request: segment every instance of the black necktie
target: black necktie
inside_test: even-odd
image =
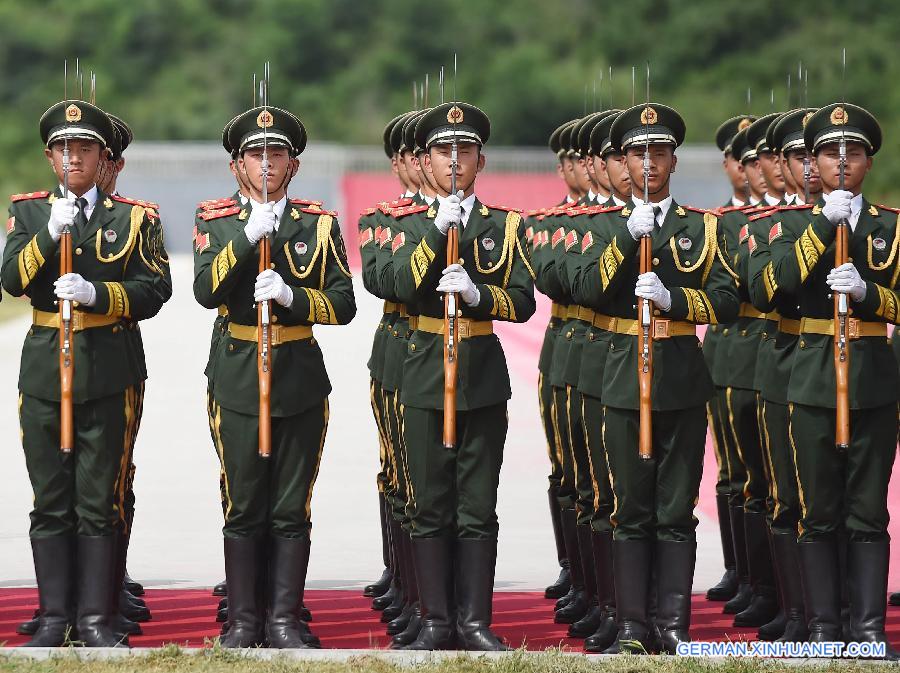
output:
[[[662,211],[660,207],[658,206],[652,206],[654,217],[655,224],[662,225],[662,222],[658,221]]]
[[[76,198],[76,205],[77,211],[75,216],[74,225],[76,233],[81,234],[86,227],[88,219],[87,221],[86,209],[89,202],[83,197]]]

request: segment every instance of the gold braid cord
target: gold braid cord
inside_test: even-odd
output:
[[[126,291],[122,283],[114,282],[105,282],[104,284],[107,289],[109,297],[109,307],[106,315],[130,318],[130,302]]]
[[[23,290],[29,285],[45,262],[45,259],[38,246],[37,241],[37,236],[34,236],[18,255],[18,265],[20,276],[20,282]]]
[[[237,260],[233,252],[233,245],[230,240],[226,247],[217,254],[212,263],[212,289],[214,293],[230,271],[236,264]]]
[[[795,253],[797,260],[800,273],[800,278],[801,282],[805,281],[811,271],[817,263],[821,254],[825,251],[825,247],[814,231],[810,224],[795,244]]]
[[[602,254],[599,261],[599,270],[601,278],[602,289],[606,290],[623,260],[623,256],[617,247],[616,238],[614,237],[610,244],[606,248]]]
[[[510,295],[503,289],[493,285],[486,285],[492,296],[493,300],[493,307],[490,314],[502,320],[516,321],[516,313],[514,304]]]
[[[718,322],[707,293],[701,290],[690,288],[682,288],[687,300],[687,320],[699,324],[715,324]]]
[[[410,261],[411,268],[416,289],[420,286],[427,272],[430,265],[435,257],[435,253],[430,248],[424,238],[416,247],[413,251]]]

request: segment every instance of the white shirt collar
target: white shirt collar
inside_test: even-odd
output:
[[[649,205],[660,208],[660,212],[656,219],[656,224],[661,227],[666,217],[674,198],[670,195],[658,203],[649,202]],[[632,199],[635,205],[642,205],[645,203],[639,198],[632,195]]]
[[[742,200],[738,199],[734,196],[732,196],[731,199],[732,206],[738,208],[743,207],[746,203]]]
[[[424,200],[426,204],[431,205],[435,202],[436,198],[437,197],[431,196],[429,196],[421,192],[420,191],[421,198]]]
[[[241,204],[241,205],[245,205],[249,202],[249,198],[243,194],[239,194],[239,200]]]
[[[470,196],[461,201],[460,205],[462,210],[462,227],[464,228],[474,207],[476,196],[474,191]],[[443,201],[443,197],[437,195],[438,205]]]
[[[764,196],[764,200],[768,205],[773,206],[778,205],[781,201],[781,199],[771,195],[767,192]]]
[[[566,198],[566,202],[569,203],[575,203],[577,199],[573,199],[570,194],[567,193]]]
[[[414,195],[415,197],[415,192],[408,190],[407,189],[403,196],[405,198],[412,198]]]
[[[749,200],[751,206],[755,206],[759,204],[761,202],[753,196],[751,195]]]
[[[611,197],[615,206],[620,207],[625,206],[626,202],[621,200],[613,194]]]
[[[287,204],[287,195],[285,194],[279,201],[274,203],[273,210],[277,218],[276,220],[275,229],[278,230],[281,219]],[[248,199],[251,209],[262,204],[252,199]]]
[[[85,215],[88,220],[90,219],[94,209],[98,198],[98,189],[95,183],[87,192],[80,197],[85,199],[87,202],[85,209]],[[69,192],[68,197],[76,200],[80,198],[70,191]],[[60,194],[65,194],[62,184],[59,189]]]
[[[798,194],[794,193],[789,193],[791,194],[786,193],[785,198],[785,203],[788,205],[792,205],[796,203],[798,198]]]
[[[599,195],[594,193],[592,189],[589,189],[588,196],[588,202],[594,202],[598,200],[599,196]]]

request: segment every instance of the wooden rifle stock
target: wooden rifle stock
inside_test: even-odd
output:
[[[72,453],[74,446],[73,382],[74,374],[74,366],[72,318],[73,307],[71,300],[59,300],[59,362],[60,384],[60,448],[63,454]],[[60,277],[72,272],[72,235],[68,227],[62,233],[60,239]]]
[[[652,400],[651,396],[653,373],[652,357],[653,353],[653,333],[652,304],[649,299],[640,298],[638,305],[638,321],[640,326],[638,334],[638,371],[639,393],[639,454],[642,459],[647,460],[652,459]],[[641,237],[640,246],[640,273],[649,273],[652,269],[651,237],[647,235]]]
[[[268,300],[257,303],[258,321],[258,368],[259,390],[259,455],[264,458],[270,457],[271,452],[271,304]],[[264,236],[259,243],[259,269],[260,273],[270,267],[270,241],[268,236]]]
[[[850,358],[848,298],[846,294],[834,292],[833,296],[834,302],[834,355],[836,390],[836,416],[835,445],[838,450],[845,451],[849,448],[850,438],[849,381]],[[835,268],[848,262],[848,224],[842,221],[837,227],[835,243]]]
[[[458,355],[459,346],[457,325],[459,296],[455,293],[446,293],[444,299],[444,400],[443,441],[445,448],[453,448],[456,444],[456,406]],[[458,243],[459,230],[458,225],[454,224],[448,229],[447,238],[447,266],[458,263],[459,256]]]

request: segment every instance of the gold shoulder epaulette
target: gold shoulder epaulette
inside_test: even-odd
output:
[[[482,205],[492,209],[504,211],[513,211],[518,212],[521,214],[523,210],[512,207],[501,205],[495,205],[482,202]]]
[[[32,200],[45,198],[49,196],[50,192],[48,191],[38,191],[36,192],[22,193],[11,195],[10,200],[12,202],[16,202],[28,200]]]
[[[234,198],[228,197],[206,200],[200,202],[196,207],[200,210],[216,210],[237,205],[237,202]]]
[[[408,206],[413,203],[412,198],[407,197],[403,197],[387,203],[387,205],[393,208],[397,208],[404,207]]]
[[[814,204],[794,204],[790,205],[777,206],[772,209],[775,210],[784,211],[787,210],[797,210],[810,209],[814,207]]]
[[[367,216],[374,214],[376,212],[376,208],[374,207],[364,209],[360,215],[360,217]]]
[[[771,216],[774,212],[779,212],[783,208],[774,208],[753,214],[748,217],[748,221],[752,221],[751,222]]]
[[[118,195],[110,195],[110,198],[115,201],[132,205],[136,205],[155,210],[159,210],[159,205],[155,203]]]
[[[242,210],[239,206],[230,207],[216,210],[203,211],[198,216],[205,221],[207,221],[237,214]]]
[[[390,214],[395,218],[403,217],[408,215],[427,211],[430,206],[423,204],[421,205],[412,205],[405,207],[392,210]]]
[[[338,213],[335,211],[326,210],[318,207],[319,206],[313,206],[306,208],[300,208],[301,212],[309,214],[320,215],[329,215],[333,217],[337,217]]]
[[[619,205],[609,206],[596,205],[594,206],[587,207],[586,214],[598,214],[610,212],[615,212],[625,207],[623,206],[617,206]]]
[[[322,206],[323,202],[318,200],[313,200],[298,198],[291,198],[290,203],[294,205],[311,206]]]

